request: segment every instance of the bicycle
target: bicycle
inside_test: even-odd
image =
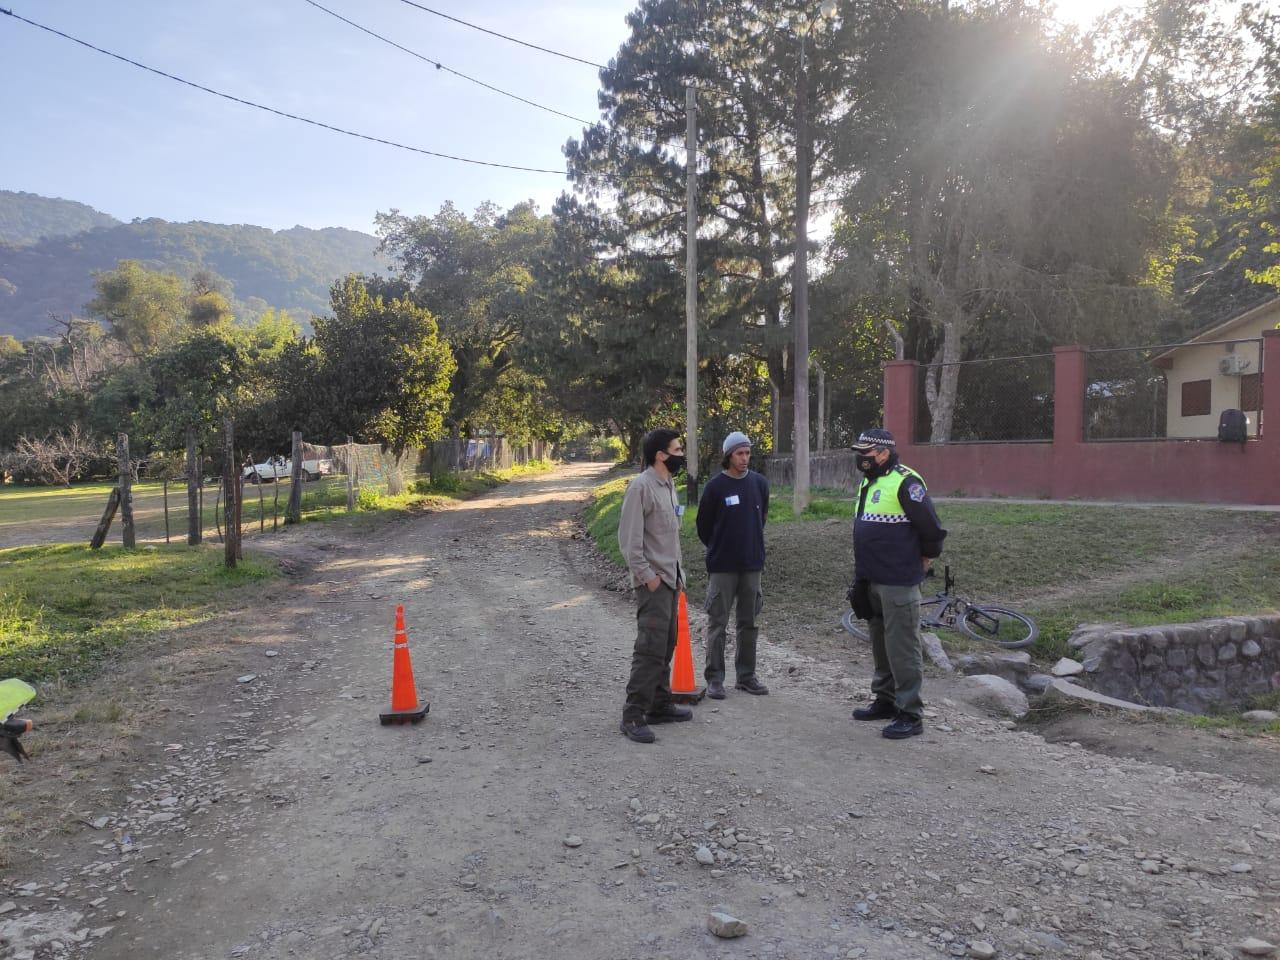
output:
[[[940,627],[956,630],[975,640],[993,643],[1007,649],[1020,649],[1032,645],[1038,636],[1038,626],[1031,618],[1007,607],[983,604],[979,605],[954,594],[955,581],[949,567],[944,567],[944,589],[928,599],[921,599],[921,630],[934,630]],[[846,610],[841,618],[842,625],[847,632],[864,641],[870,641],[870,631],[865,621],[857,619],[852,610]],[[927,576],[935,579],[936,573],[931,569]]]

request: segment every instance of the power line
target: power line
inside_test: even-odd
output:
[[[437,69],[454,75],[492,91],[544,111],[590,126],[594,121],[574,116],[536,102],[497,87],[444,65],[440,62],[408,48],[345,17],[313,0],[303,1],[362,32],[386,43],[422,61],[432,65]]]
[[[605,69],[604,65],[567,54],[504,34],[461,19],[423,5],[410,0],[401,0],[401,2],[420,10],[485,33],[520,45],[598,69]]]
[[[0,8],[0,13],[105,55],[143,70],[227,100],[344,135],[416,153],[475,165],[528,172],[567,175],[567,171],[494,162],[459,156],[409,145],[361,133],[291,113],[215,90],[211,88],[146,65],[94,45],[56,29],[21,16],[8,9]]]

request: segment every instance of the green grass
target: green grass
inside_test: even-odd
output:
[[[95,552],[77,544],[0,549],[0,677],[17,676],[34,683],[61,678],[80,680],[132,642],[157,631],[188,626],[211,617],[227,591],[273,576],[272,567],[248,557],[233,570],[224,569],[221,552],[180,547],[147,547],[131,551],[110,547]]]
[[[590,535],[597,546],[616,566],[623,567],[624,563],[617,541],[617,532],[622,501],[627,483],[632,477],[628,475],[607,481],[595,488],[584,514],[584,519]]]
[[[1042,635],[1030,652],[1041,662],[1067,654],[1066,639],[1080,622],[1117,622],[1135,626],[1185,622],[1226,615],[1274,611],[1280,604],[1280,518],[1272,514],[1178,507],[1158,508],[1047,504],[967,503],[948,501],[937,508],[948,533],[942,563],[950,565],[962,596],[1021,609],[1038,621]],[[827,634],[844,609],[844,593],[852,573],[851,522],[855,505],[849,492],[816,490],[808,510],[799,518],[792,516],[790,489],[773,489],[767,530],[766,606],[775,637]],[[617,518],[626,476],[598,487],[586,517],[591,534],[608,557],[621,564],[616,545]],[[692,600],[696,603],[705,587],[702,546],[694,530],[695,510],[688,510],[681,538]],[[925,592],[941,589],[941,580],[929,580]]]

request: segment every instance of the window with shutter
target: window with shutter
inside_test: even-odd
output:
[[[1261,390],[1260,373],[1243,375],[1240,379],[1240,410],[1248,412],[1256,412],[1261,410]]]
[[[1183,382],[1181,389],[1181,417],[1204,416],[1211,414],[1211,380],[1200,380]]]

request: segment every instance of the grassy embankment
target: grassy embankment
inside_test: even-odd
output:
[[[963,595],[1020,608],[1040,622],[1041,636],[1031,653],[1039,660],[1050,662],[1069,652],[1065,640],[1080,622],[1117,622],[1135,626],[1187,622],[1217,616],[1274,611],[1280,604],[1280,518],[1274,514],[1180,507],[1112,507],[1087,505],[972,503],[950,501],[937,505],[948,534],[943,562],[951,565]],[[797,629],[829,626],[841,614],[851,566],[850,520],[856,505],[848,492],[819,490],[802,518],[792,516],[789,489],[774,490],[766,535],[769,558],[766,573],[766,606]],[[592,535],[605,553],[617,563],[616,524],[626,477],[608,481],[596,490],[586,516]],[[682,535],[693,603],[699,601],[706,582],[694,526],[695,508],[686,512]]]

